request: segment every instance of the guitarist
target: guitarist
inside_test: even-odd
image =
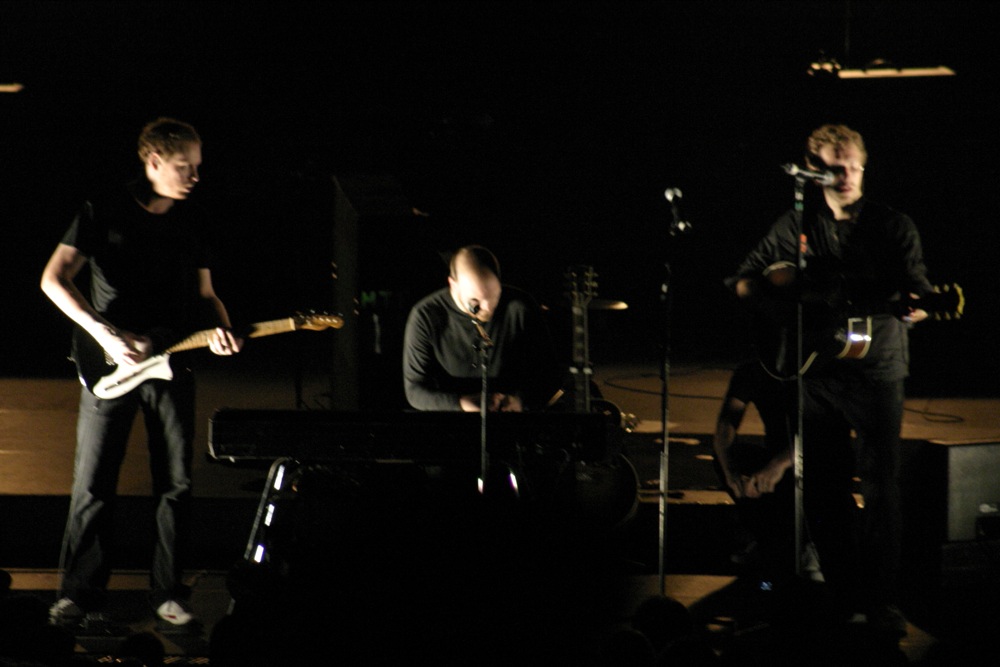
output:
[[[85,201],[45,267],[40,284],[44,292],[78,327],[84,342],[95,342],[111,364],[131,366],[141,362],[161,346],[166,331],[181,335],[206,322],[215,328],[209,346],[214,354],[231,355],[241,350],[242,340],[232,335],[227,311],[213,289],[208,258],[199,234],[206,221],[202,212],[187,201],[199,178],[202,141],[192,125],[169,118],[160,118],[144,126],[138,141],[138,154],[144,166],[144,179]],[[50,610],[50,621],[73,629],[87,613],[89,625],[102,616],[110,570],[109,557],[113,510],[120,467],[135,414],[141,407],[147,431],[156,510],[156,541],[151,570],[151,602],[163,632],[188,632],[199,627],[186,603],[187,589],[181,582],[183,546],[187,535],[190,509],[192,446],[195,419],[194,384],[188,371],[170,380],[148,380],[120,398],[99,399],[86,388],[81,391],[73,488],[60,561],[63,573],[58,600]],[[85,265],[90,269],[90,298],[86,298],[74,282]]]
[[[856,326],[871,339],[860,358],[830,358],[814,365],[803,375],[804,510],[827,582],[845,605],[844,612],[864,614],[871,626],[897,639],[906,634],[906,622],[897,605],[901,545],[898,470],[905,378],[908,373],[908,328],[928,316],[921,308],[902,305],[930,293],[919,235],[911,217],[863,196],[867,152],[861,134],[843,125],[825,125],[815,130],[806,141],[806,167],[825,181],[808,184],[799,227],[797,211],[785,212],[741,263],[735,276],[726,281],[741,299],[753,304],[777,285],[802,301],[804,314],[803,341],[835,320],[857,317]],[[859,449],[857,463],[865,505],[860,535],[855,536],[852,526],[857,509],[851,495],[851,443],[838,435],[855,430]],[[804,236],[804,272],[798,276],[799,230]],[[792,266],[793,275],[783,271],[764,277],[772,266]]]

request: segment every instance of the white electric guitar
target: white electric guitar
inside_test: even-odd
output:
[[[170,362],[171,355],[177,352],[207,347],[215,329],[198,331],[167,347],[135,365],[125,366],[116,364],[93,338],[82,329],[74,329],[72,358],[76,364],[80,382],[97,397],[103,399],[117,398],[126,394],[145,381],[153,379],[170,380],[174,375]],[[339,329],[345,324],[341,315],[317,314],[299,314],[291,317],[252,324],[247,330],[239,333],[241,337],[254,338],[295,331],[302,329],[318,331],[330,328]]]

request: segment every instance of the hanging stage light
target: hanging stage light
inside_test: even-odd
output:
[[[807,74],[814,77],[823,78],[854,79],[874,79],[955,76],[956,72],[952,68],[941,65],[932,66],[900,67],[888,59],[882,58],[875,58],[862,67],[849,67],[842,64],[835,58],[821,51],[819,55],[808,67]],[[852,21],[851,0],[845,0],[843,60],[845,64],[851,62],[851,35]]]

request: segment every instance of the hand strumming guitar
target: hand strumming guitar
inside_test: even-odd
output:
[[[95,339],[101,346],[114,363],[120,365],[131,366],[142,362],[148,357],[152,349],[152,342],[149,337],[135,334],[129,331],[120,330],[110,325],[100,325],[92,334]]]

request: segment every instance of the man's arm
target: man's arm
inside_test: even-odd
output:
[[[791,467],[793,460],[791,449],[786,449],[772,458],[763,468],[751,476],[744,484],[746,497],[757,498],[766,493],[772,493],[787,471]]]
[[[199,268],[198,273],[199,291],[200,297],[206,301],[214,314],[218,324],[209,340],[209,349],[216,355],[231,355],[241,351],[244,340],[234,336],[231,330],[231,323],[226,307],[215,292],[209,268]]]
[[[748,404],[737,398],[730,396],[725,399],[717,421],[716,430],[713,444],[715,453],[726,482],[735,497],[759,498],[763,494],[773,492],[778,484],[792,464],[792,452],[788,449],[776,455],[760,470],[748,478],[741,476],[731,455],[731,449],[736,439],[736,435],[746,410]]]
[[[788,212],[776,221],[767,233],[743,259],[734,275],[725,281],[726,285],[735,292],[738,297],[745,299],[757,296],[761,286],[765,281],[765,271],[777,262],[791,262],[793,267],[797,254],[794,231],[794,216]],[[769,285],[777,285],[773,279],[766,281]]]
[[[41,289],[60,310],[96,340],[117,364],[134,365],[147,357],[151,347],[149,339],[131,332],[120,330],[99,314],[79,290],[73,281],[88,259],[77,248],[64,244],[59,244],[48,261],[41,278]]]
[[[433,334],[425,316],[417,309],[411,311],[404,330],[403,353],[403,378],[405,395],[410,405],[417,410],[432,411],[454,411],[468,409],[460,403],[461,398],[456,393],[441,391],[435,378],[435,369],[440,370],[431,342]]]
[[[747,403],[734,397],[728,395],[724,400],[717,419],[713,445],[715,455],[727,484],[736,498],[744,497],[745,493],[744,485],[731,454],[731,449],[735,442],[737,432],[745,414]]]
[[[932,286],[927,278],[927,271],[924,261],[920,236],[915,224],[908,216],[904,216],[901,225],[899,240],[903,262],[903,270],[907,278],[906,294],[919,304],[919,298],[933,290]],[[925,320],[929,315],[926,311],[918,307],[910,307],[907,313],[903,314],[902,320],[911,324]]]

